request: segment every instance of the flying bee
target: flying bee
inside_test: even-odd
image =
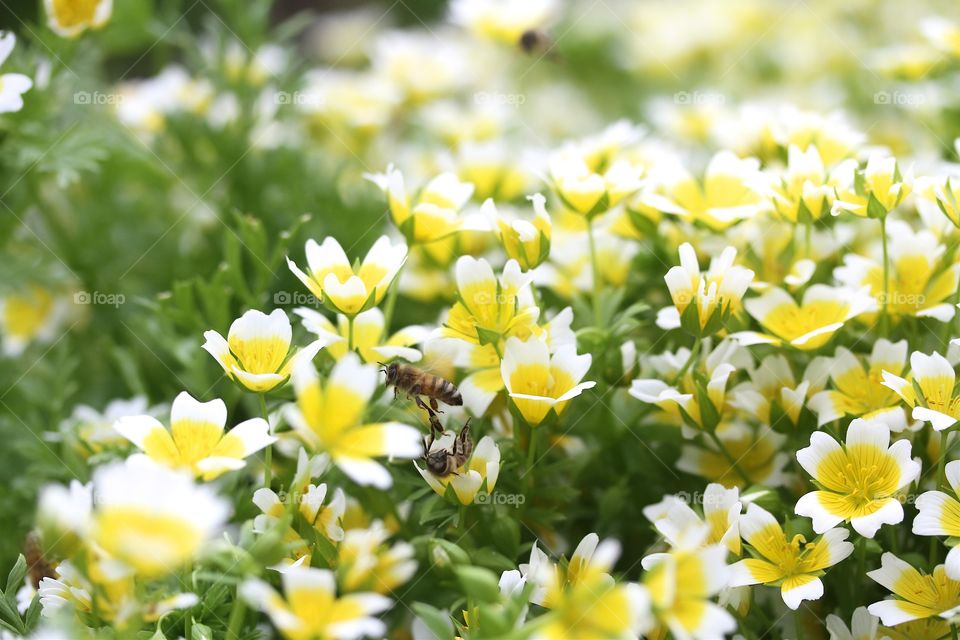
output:
[[[453,406],[459,406],[463,404],[462,396],[455,385],[441,377],[427,372],[411,365],[394,362],[388,365],[377,363],[384,367],[380,370],[386,375],[386,385],[394,387],[394,399],[403,391],[410,398],[414,400],[419,407],[427,411],[439,411],[438,402]],[[420,396],[426,396],[430,402],[429,408]]]
[[[555,49],[555,42],[546,32],[536,29],[530,29],[522,33],[518,42],[519,47],[524,53],[532,55],[537,54],[548,58],[553,61],[558,61],[559,57]]]
[[[473,442],[470,436],[470,419],[467,420],[456,437],[451,447],[431,451],[436,434],[444,431],[434,416],[431,412],[431,435],[425,440],[424,459],[428,471],[437,477],[445,477],[453,474],[469,460],[473,450]]]
[[[24,556],[28,566],[28,572],[31,583],[35,589],[39,587],[41,580],[46,577],[53,578],[57,576],[54,568],[44,555],[41,548],[40,538],[37,531],[31,531],[27,535],[24,545]]]

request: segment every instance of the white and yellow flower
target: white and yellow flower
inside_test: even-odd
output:
[[[515,337],[508,339],[501,366],[501,374],[508,393],[526,421],[533,426],[540,424],[552,409],[559,417],[569,401],[595,385],[593,381],[581,382],[592,364],[591,354],[578,355],[574,346],[561,347],[551,354],[547,342],[535,336],[523,341]]]
[[[843,168],[843,164],[828,171],[816,145],[812,144],[804,150],[794,145],[788,146],[788,159],[786,168],[773,178],[770,191],[775,212],[781,218],[793,224],[806,224],[818,220],[830,212],[837,189],[847,186],[840,183],[841,176],[848,177],[850,168]],[[852,159],[845,162],[856,164]]]
[[[849,628],[841,618],[833,614],[827,615],[825,622],[826,628],[830,636],[830,640],[878,640],[879,620],[868,612],[866,607],[856,607],[852,615],[851,622]]]
[[[333,640],[350,640],[367,636],[382,637],[386,632],[386,625],[375,616],[391,607],[391,600],[381,595],[367,592],[337,596],[334,574],[327,570],[300,566],[286,569],[281,575],[283,590],[282,596],[266,583],[255,578],[242,583],[240,589],[241,596],[253,607],[267,614],[285,639],[302,640],[310,638],[329,638]]]
[[[673,549],[696,549],[706,545],[723,544],[733,555],[741,555],[741,546],[739,520],[742,508],[738,488],[728,489],[717,483],[712,483],[707,486],[702,495],[702,517],[680,496],[667,496],[660,502],[643,508],[643,515],[651,521]]]
[[[634,583],[617,583],[609,573],[620,554],[620,544],[615,540],[600,540],[596,533],[591,533],[583,538],[566,564],[554,564],[535,544],[532,550],[529,564],[519,566],[519,571],[507,571],[501,576],[500,585],[502,593],[513,594],[529,584],[533,586],[529,601],[551,610],[551,621],[534,637],[546,640],[563,640],[569,638],[619,638],[634,637],[650,628],[650,603],[645,589]]]
[[[786,484],[784,468],[789,462],[789,456],[782,450],[787,438],[766,425],[753,427],[738,421],[720,424],[716,433],[726,453],[719,450],[714,442],[706,441],[703,446],[688,444],[683,445],[676,467],[680,470],[718,483],[725,487],[739,487],[743,489],[754,483],[772,487]],[[736,461],[736,467],[731,463],[731,459]]]
[[[866,573],[869,577],[892,592],[895,597],[868,605],[868,610],[871,614],[880,618],[884,626],[891,627],[910,621],[934,617],[951,618],[960,606],[960,581],[948,578],[944,565],[937,565],[931,574],[923,574],[908,563],[888,551],[881,556],[881,567]]]
[[[694,432],[688,429],[713,428],[726,417],[733,408],[727,393],[728,384],[736,371],[743,352],[735,342],[724,339],[711,351],[700,354],[699,359],[686,369],[681,378],[677,379],[691,355],[690,350],[682,346],[676,353],[666,352],[648,359],[658,377],[632,380],[629,394],[643,402],[655,404],[663,410],[670,421],[683,425],[686,434],[693,438]],[[701,396],[698,392],[698,377],[705,377],[704,390],[710,406],[701,406]],[[664,379],[675,380],[673,385],[667,384]]]
[[[539,193],[529,197],[533,205],[535,215],[532,222],[521,218],[511,218],[499,213],[492,200],[487,200],[481,210],[494,220],[495,231],[508,258],[516,260],[524,271],[528,271],[540,265],[550,256],[552,225],[550,217],[545,208],[546,198]]]
[[[881,306],[886,298],[885,312],[895,316],[929,317],[945,322],[952,320],[955,313],[955,306],[949,302],[957,288],[957,282],[960,275],[960,263],[943,264],[943,258],[946,248],[932,232],[925,230],[914,232],[908,223],[897,220],[891,220],[886,223],[890,239],[888,268],[889,274],[888,287],[885,292],[883,258],[879,253],[872,258],[852,254],[845,256],[843,266],[833,270],[837,281],[846,286],[856,289],[866,286]]]
[[[865,168],[861,170],[851,163],[838,168],[840,184],[848,185],[846,189],[838,189],[831,211],[833,215],[848,212],[859,217],[882,218],[898,206],[910,192],[912,187],[912,172],[902,175],[896,158],[875,153],[869,157]]]
[[[262,393],[272,390],[286,381],[296,357],[311,360],[323,346],[322,342],[316,341],[299,351],[291,351],[292,328],[288,318],[282,310],[276,309],[268,315],[256,310],[249,310],[231,324],[227,338],[214,330],[204,332],[205,343],[201,347],[215,358],[229,377],[251,391]]]
[[[369,70],[327,69],[311,70],[304,74],[304,88],[296,105],[306,118],[312,132],[332,147],[334,152],[358,154],[364,152],[374,138],[392,119],[403,100],[402,92],[393,82]]]
[[[754,158],[740,159],[733,152],[723,151],[714,156],[707,166],[702,183],[677,162],[671,163],[658,174],[660,190],[664,194],[657,198],[651,197],[648,202],[655,204],[662,212],[675,215],[686,221],[700,223],[715,231],[721,231],[742,220],[754,217],[768,207],[767,201],[763,196],[763,179],[759,169],[759,161]]]
[[[480,219],[461,216],[461,212],[474,191],[473,184],[462,182],[454,173],[442,173],[433,178],[413,198],[407,193],[402,173],[391,165],[381,174],[365,174],[366,178],[374,183],[386,194],[391,217],[394,223],[411,245],[436,241],[459,231],[487,227],[479,224]]]
[[[953,495],[939,490],[927,491],[918,497],[915,504],[919,512],[914,520],[912,530],[915,535],[932,536],[947,536],[952,542],[960,538],[960,487],[960,460],[955,460],[946,464],[945,471],[946,480]],[[960,546],[952,546],[946,558],[945,567],[947,576],[953,580],[960,580]]]
[[[762,584],[780,587],[782,599],[792,609],[797,609],[804,600],[817,600],[824,594],[824,587],[819,577],[828,568],[840,562],[853,552],[853,544],[846,541],[849,533],[846,529],[838,528],[829,529],[809,543],[801,533],[789,539],[778,521],[767,511],[756,504],[750,504],[745,514],[740,517],[740,529],[742,537],[756,553],[756,557],[742,560],[732,566],[731,586]]]
[[[126,445],[127,440],[114,429],[115,422],[123,417],[148,413],[152,415],[159,413],[159,407],[149,408],[147,399],[143,396],[137,396],[128,400],[116,399],[109,402],[102,411],[84,404],[76,405],[68,418],[61,423],[60,432],[71,442],[75,443],[81,456],[87,457],[113,447]]]
[[[910,355],[911,380],[904,379],[886,370],[882,372],[883,380],[882,384],[897,393],[912,410],[912,418],[930,423],[934,430],[942,431],[951,427],[960,419],[960,398],[955,389],[956,374],[950,362],[943,356],[935,352],[928,355],[915,351]]]
[[[359,267],[355,270],[338,241],[332,237],[326,237],[321,245],[312,239],[307,241],[305,249],[308,271],[304,273],[291,259],[287,259],[288,267],[318,300],[322,301],[334,311],[351,317],[380,303],[407,257],[407,246],[401,242],[393,244],[387,236],[381,236],[367,253]]]
[[[285,417],[297,433],[309,447],[328,453],[334,463],[356,483],[388,489],[392,483],[392,476],[375,458],[386,456],[401,458],[412,458],[422,454],[422,443],[419,429],[397,422],[365,423],[362,416],[378,385],[376,366],[361,364],[359,357],[352,353],[344,356],[339,360],[326,380],[321,381],[312,363],[306,360],[299,361],[293,369],[292,380],[297,399],[296,403],[285,407]]]
[[[643,168],[622,159],[613,161],[608,167],[591,168],[579,153],[573,149],[563,149],[550,158],[548,171],[550,183],[555,193],[569,210],[584,216],[590,219],[613,208],[626,198],[641,188]]]
[[[205,542],[219,533],[230,512],[229,505],[206,486],[197,486],[189,475],[157,464],[143,456],[135,456],[122,463],[112,463],[97,469],[93,477],[93,490],[96,500],[92,513],[89,540],[113,558],[145,577],[158,577],[170,573],[197,556]]]
[[[366,528],[355,528],[347,531],[337,551],[337,581],[344,592],[370,591],[385,595],[391,593],[411,579],[417,568],[413,546],[406,542],[398,542],[392,545],[387,542],[391,534],[384,526],[379,519]]]
[[[402,328],[389,337],[385,335],[385,320],[383,312],[375,307],[357,315],[353,320],[352,335],[353,348],[365,363],[386,362],[398,357],[410,362],[418,362],[423,354],[413,346],[424,342],[429,336],[430,330],[424,326],[414,325]],[[316,335],[333,357],[338,360],[348,353],[351,327],[348,318],[338,313],[336,326],[323,315],[312,309],[302,307],[294,310],[294,313],[302,318],[304,328]]]
[[[772,288],[760,297],[748,299],[744,303],[747,312],[770,333],[765,334],[751,331],[739,332],[731,336],[745,346],[760,344],[785,344],[801,350],[812,350],[823,346],[850,319],[868,311],[876,309],[876,303],[865,288],[858,290],[830,287],[819,283],[809,287],[803,294],[802,303],[798,305],[791,295],[779,288]]]
[[[32,343],[48,343],[57,338],[70,314],[67,300],[48,289],[34,285],[22,291],[13,292],[0,299],[0,348],[5,355],[14,357],[19,355]]]
[[[732,405],[766,424],[774,423],[784,416],[794,425],[798,425],[802,410],[815,395],[823,390],[828,378],[831,362],[827,357],[816,357],[811,359],[799,382],[795,378],[788,361],[782,354],[766,356],[758,366],[749,370],[750,380],[735,387],[732,391]]]
[[[825,432],[813,432],[810,446],[797,451],[797,460],[819,488],[802,496],[795,506],[795,513],[812,518],[813,529],[819,534],[843,522],[848,522],[862,536],[872,538],[883,524],[897,524],[903,520],[904,512],[897,493],[918,478],[921,467],[919,462],[911,459],[911,443],[906,440],[900,440],[890,445],[890,428],[882,422],[858,419],[851,421],[843,446]]]
[[[726,562],[728,550],[724,545],[716,544],[696,550],[678,550],[673,552],[649,555],[642,560],[644,570],[643,584],[649,595],[652,611],[659,628],[655,637],[663,637],[665,631],[669,631],[675,637],[696,640],[709,640],[724,636],[736,629],[736,622],[731,614],[710,600],[729,584],[730,569]]]
[[[111,16],[113,5],[113,0],[44,0],[44,6],[47,17],[47,23],[51,30],[63,37],[70,38],[76,37],[88,29],[97,29],[105,25]]]
[[[664,277],[682,325],[689,331],[699,335],[703,333],[712,333],[722,327],[729,314],[739,312],[742,299],[754,277],[752,270],[733,264],[737,251],[732,247],[725,248],[721,255],[713,258],[706,273],[701,274],[695,250],[691,244],[685,243],[679,247],[680,265],[672,267]]]
[[[934,209],[955,227],[960,228],[960,179],[956,176],[922,176],[916,178],[915,189],[918,200],[917,206],[920,210],[924,204],[931,205],[929,209]]]
[[[23,106],[22,95],[33,87],[33,79],[23,74],[13,73],[0,74],[0,113],[16,112],[21,110]],[[0,67],[13,51],[16,41],[16,36],[11,32],[4,33],[0,32]]]
[[[478,493],[482,492],[487,495],[493,492],[500,473],[500,451],[493,439],[489,436],[484,436],[476,445],[469,460],[452,474],[441,477],[436,476],[415,462],[417,470],[431,488],[439,495],[445,495],[448,486],[452,487],[459,503],[468,505],[474,502]],[[449,431],[434,442],[432,450],[450,449],[456,436]]]
[[[152,415],[127,416],[119,419],[113,427],[154,461],[168,467],[189,469],[195,476],[211,480],[229,471],[244,468],[247,457],[275,442],[276,438],[269,433],[269,424],[262,418],[255,418],[242,422],[225,433],[227,413],[226,405],[220,398],[204,403],[196,400],[186,392],[182,392],[174,399],[171,410],[169,431]]]
[[[907,418],[895,393],[883,384],[886,375],[901,375],[906,365],[908,345],[906,339],[895,343],[882,338],[875,342],[871,353],[865,364],[846,348],[838,347],[831,361],[829,374],[834,389],[821,391],[810,398],[809,407],[818,414],[818,427],[850,415],[866,419],[883,421],[894,432],[900,432],[907,428]]]

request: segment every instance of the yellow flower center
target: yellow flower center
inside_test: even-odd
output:
[[[53,10],[54,16],[59,24],[64,27],[73,27],[88,24],[93,21],[97,8],[101,0],[53,0]]]

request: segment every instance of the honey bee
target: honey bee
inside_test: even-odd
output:
[[[28,566],[28,573],[30,577],[30,581],[34,588],[38,588],[41,581],[44,577],[54,578],[57,576],[54,568],[44,556],[41,547],[39,535],[36,531],[31,531],[27,535],[24,545],[24,556]]]
[[[427,372],[411,365],[394,362],[388,365],[377,363],[384,367],[380,370],[386,375],[386,385],[394,387],[394,399],[402,391],[406,393],[407,397],[415,400],[417,406],[429,412],[434,411],[439,411],[438,401],[453,406],[459,406],[463,404],[462,396],[455,385],[439,376]],[[420,396],[426,396],[430,402],[429,408]]]
[[[536,53],[553,61],[558,61],[559,57],[554,47],[555,43],[553,39],[545,32],[537,29],[529,29],[522,34],[519,40],[518,44],[524,53],[532,55]]]
[[[437,477],[445,477],[455,473],[457,469],[464,465],[472,455],[473,443],[470,437],[470,418],[465,422],[451,447],[431,451],[436,434],[444,432],[435,415],[431,413],[431,435],[425,440],[424,459],[428,471]]]

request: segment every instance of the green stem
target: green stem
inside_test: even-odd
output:
[[[943,430],[940,435],[940,454],[938,463],[937,484],[938,489],[946,486],[945,470],[948,446],[948,430]]]
[[[812,222],[808,221],[805,225],[804,235],[805,247],[805,256],[808,260],[812,258]]]
[[[272,445],[268,445],[264,450],[264,487],[270,488],[272,480]],[[265,393],[258,394],[261,412],[263,419],[267,422],[269,431],[269,416],[267,408]]]
[[[226,640],[238,640],[244,619],[246,610],[246,606],[240,595],[238,585],[234,600],[229,617],[226,635]]]
[[[958,640],[958,629],[956,624],[951,624],[951,634],[952,640]]]
[[[348,316],[348,351],[353,351],[354,345],[354,316]]]
[[[747,486],[752,485],[752,480],[742,469],[726,448],[715,431],[706,431],[707,434],[715,444],[719,451],[729,463],[732,469],[736,471],[739,476],[744,480]]]
[[[885,334],[889,320],[889,301],[890,297],[889,274],[888,240],[887,238],[886,217],[880,218],[881,228],[882,249],[883,259],[883,294],[882,317],[883,320],[882,329]]]
[[[399,282],[405,263],[404,263],[397,272],[389,287],[384,307],[384,338],[389,337],[390,333],[392,319],[399,291]]]
[[[598,328],[601,324],[600,294],[601,288],[601,276],[598,263],[592,220],[587,217],[587,226],[590,256],[593,275],[594,292],[592,297],[594,321]]]
[[[684,376],[698,356],[701,346],[702,340],[700,336],[697,336],[688,358],[676,375],[674,384],[679,384],[682,380]]]

